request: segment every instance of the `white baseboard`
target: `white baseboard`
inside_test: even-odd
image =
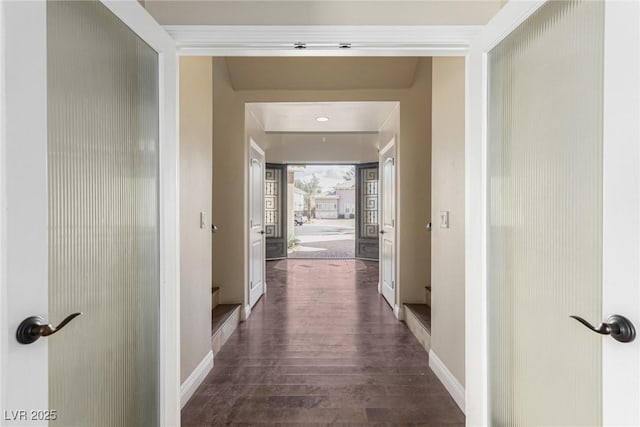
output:
[[[198,365],[184,382],[181,386],[181,408],[183,408],[195,392],[198,387],[203,381],[214,365],[214,359],[213,352],[209,351]]]
[[[398,320],[404,320],[404,310],[402,310],[400,305],[396,304],[395,305],[393,309],[393,312],[395,316]]]
[[[251,306],[248,304],[247,303],[244,307],[244,308],[241,313],[241,319],[242,321],[246,321],[249,317],[251,313]]]
[[[429,353],[429,366],[445,387],[464,414],[465,412],[465,390],[464,388],[457,379],[449,370],[446,366],[432,350]]]

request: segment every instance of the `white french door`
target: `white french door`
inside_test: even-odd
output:
[[[399,313],[396,304],[397,297],[396,280],[396,259],[397,255],[396,242],[396,185],[397,181],[396,154],[396,141],[394,137],[387,145],[380,150],[379,168],[380,192],[380,240],[379,245],[380,259],[379,263],[380,271],[380,291],[395,313]]]
[[[0,170],[0,272],[0,378],[0,425],[180,424],[179,374],[178,151],[176,128],[177,63],[174,42],[135,0],[100,2],[50,1],[0,2],[0,16],[3,35],[0,67],[2,88]],[[60,323],[72,313],[82,313],[66,324]]]
[[[467,425],[640,425],[640,339],[624,342],[632,336],[623,321],[609,316],[621,315],[638,328],[640,319],[640,77],[640,3],[633,1],[585,1],[510,1],[483,30],[467,57],[467,134],[466,157],[467,214],[466,235],[466,411]],[[606,335],[600,335],[569,316],[580,316]]]
[[[249,296],[248,307],[245,307],[245,317],[249,314],[251,309],[262,295],[265,291],[265,239],[266,235],[265,224],[265,205],[264,201],[265,185],[265,152],[252,140],[250,144],[249,179],[250,183],[249,202],[250,207],[249,212],[249,282],[248,286]]]

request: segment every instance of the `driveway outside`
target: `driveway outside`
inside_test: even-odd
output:
[[[355,258],[355,219],[313,219],[310,221],[300,226],[296,226],[294,230],[294,235],[298,243],[288,251],[288,258]]]

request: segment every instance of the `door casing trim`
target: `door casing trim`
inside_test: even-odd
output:
[[[175,40],[179,55],[198,56],[384,56],[464,56],[471,42],[479,33],[482,26],[444,25],[436,26],[405,26],[383,25],[354,26],[321,25],[315,26],[225,25],[166,25],[165,29]],[[294,48],[299,43],[304,44],[305,48]]]

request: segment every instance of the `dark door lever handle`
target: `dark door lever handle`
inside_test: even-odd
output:
[[[635,328],[631,321],[624,317],[619,315],[613,315],[609,317],[605,323],[601,323],[597,328],[584,319],[578,316],[571,315],[570,317],[576,320],[594,332],[603,335],[609,335],[616,340],[620,342],[630,342],[634,340],[636,335]]]
[[[68,323],[76,317],[82,314],[81,312],[77,312],[66,317],[59,325],[54,327],[50,324],[46,324],[44,320],[41,316],[34,316],[26,318],[18,327],[16,334],[16,339],[23,344],[29,344],[37,341],[40,337],[52,335],[64,328]]]

